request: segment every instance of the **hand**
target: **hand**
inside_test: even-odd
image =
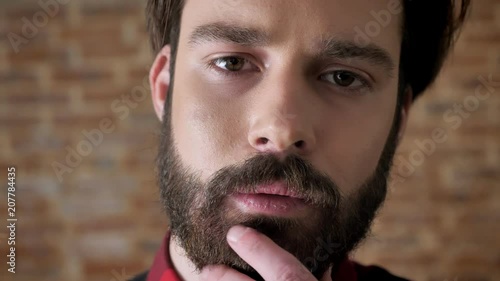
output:
[[[236,253],[251,266],[267,281],[317,281],[313,275],[309,272],[305,266],[292,255],[277,245],[269,238],[253,229],[238,225],[232,227],[227,234],[227,240],[229,244]],[[202,271],[200,279],[210,281],[216,280],[223,281],[249,281],[253,279],[227,266],[222,265],[206,266]]]

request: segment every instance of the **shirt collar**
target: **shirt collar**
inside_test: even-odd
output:
[[[147,281],[182,281],[182,280],[177,273],[170,258],[169,248],[170,236],[170,231],[168,231],[163,239],[161,246],[156,255],[148,275]],[[340,264],[337,272],[332,276],[332,280],[351,281],[357,281],[357,275],[355,269],[354,263],[347,258]]]
[[[171,262],[169,250],[170,235],[170,231],[168,231],[162,241],[160,248],[157,253],[154,260],[149,272],[148,276],[147,281],[181,281],[181,279],[176,272],[172,262]]]

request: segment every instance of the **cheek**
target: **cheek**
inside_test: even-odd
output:
[[[358,106],[354,111],[352,107],[348,110],[335,112],[332,120],[339,120],[323,125],[328,127],[322,139],[321,147],[325,150],[323,154],[325,156],[323,165],[328,168],[332,178],[346,194],[353,192],[363,184],[375,171],[384,148],[392,126],[395,105],[390,99],[384,102],[370,103]],[[373,106],[376,104],[380,104],[380,106]]]
[[[225,99],[217,99],[217,90],[215,86],[211,86],[196,79],[183,80],[182,71],[178,71],[180,75],[176,76],[175,88],[173,98],[172,125],[175,142],[184,163],[196,171],[202,171],[202,180],[205,180],[216,171],[226,165],[231,164],[230,160],[235,155],[236,144],[241,143],[243,114],[235,104],[229,104]]]
[[[376,170],[386,142],[386,138],[389,134],[390,128],[380,128],[380,130],[366,130],[357,132],[349,141],[351,148],[349,151],[345,150],[343,157],[348,157],[348,165],[353,168],[350,174],[352,186],[356,188],[360,187],[365,181],[373,175]]]

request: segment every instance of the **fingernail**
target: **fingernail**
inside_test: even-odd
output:
[[[238,242],[238,241],[245,233],[245,232],[250,228],[239,225],[236,225],[231,228],[228,233],[227,236],[228,241],[233,242]]]

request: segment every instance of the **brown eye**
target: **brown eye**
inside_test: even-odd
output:
[[[334,71],[321,75],[321,80],[325,80],[330,83],[338,87],[345,88],[361,88],[367,85],[366,81],[358,75],[349,71],[340,70],[338,71]]]
[[[355,82],[356,78],[354,76],[347,72],[343,72],[339,71],[340,72],[335,72],[333,75],[333,79],[336,84],[343,87],[347,87],[351,85]]]
[[[223,58],[219,58],[215,60],[215,65],[220,68],[230,71],[234,71],[233,72],[242,70],[245,65],[246,60],[242,58],[236,57],[225,57]]]

